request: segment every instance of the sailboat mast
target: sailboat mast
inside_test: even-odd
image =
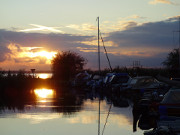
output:
[[[178,49],[179,53],[179,74],[180,72],[180,16],[179,18],[179,32],[178,30],[179,34],[179,51]]]
[[[99,17],[97,17],[98,25],[98,60],[99,72],[99,76],[100,74],[100,51],[99,38]],[[100,96],[99,98],[99,104],[98,117],[98,135],[100,135]]]
[[[99,39],[99,16],[97,17],[98,25],[98,62],[99,72],[99,76],[100,74],[101,69],[100,66],[100,52]],[[98,117],[98,135],[100,135],[100,96],[99,98],[99,104]]]
[[[98,61],[99,73],[100,75],[100,69],[101,71],[100,66],[100,51],[99,38],[99,17],[97,17],[98,25]]]

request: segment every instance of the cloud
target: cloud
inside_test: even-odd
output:
[[[55,48],[62,50],[66,50],[68,46],[69,50],[70,49],[76,45],[79,44],[77,45],[81,44],[76,42],[85,41],[90,41],[93,36],[81,36],[68,34],[54,33],[45,34],[43,33],[29,33],[21,32],[9,31],[1,29],[0,30],[0,37],[2,37],[4,42],[6,42],[6,44],[3,43],[4,46],[6,46],[11,43],[12,43],[23,46],[24,47],[42,47],[50,49],[57,49]]]
[[[79,42],[87,41],[91,41],[92,36],[80,36],[67,34],[51,33],[47,34],[39,33],[30,33],[11,31],[0,29],[0,56],[1,68],[6,69],[13,69],[11,68],[18,70],[18,68],[29,68],[34,66],[34,68],[36,67],[45,69],[50,69],[50,63],[49,59],[47,62],[48,57],[49,57],[56,51],[66,51],[68,50],[77,51],[79,50],[75,47],[80,47],[84,46],[84,44]],[[38,55],[42,55],[41,54],[37,54],[37,52],[46,53],[47,55],[43,57],[39,57]],[[42,52],[42,51],[46,51],[47,52]],[[34,57],[30,57],[30,55],[32,56]]]
[[[173,31],[178,30],[178,16],[175,16],[163,21],[155,22],[151,22],[140,24],[135,21],[128,21],[124,22],[124,29],[113,29],[117,31],[115,31],[104,34],[104,43],[108,52],[109,57],[112,65],[114,67],[118,65],[121,66],[132,66],[133,61],[140,60],[142,65],[146,67],[160,67],[162,62],[166,57],[169,52],[173,49]],[[24,68],[30,69],[30,67],[38,69],[50,69],[50,66],[45,58],[33,55],[31,55],[36,57],[20,56],[20,54],[26,54],[40,52],[44,50],[48,52],[63,51],[69,50],[74,51],[78,53],[88,60],[86,67],[87,68],[97,69],[97,37],[93,36],[69,34],[55,33],[31,33],[19,32],[3,30],[1,28],[0,33],[0,56],[1,68],[7,68],[12,67],[18,69],[19,67]],[[101,48],[101,64],[102,68],[108,67],[108,63],[102,46],[102,42],[100,42]],[[179,41],[178,40],[178,36],[175,36],[175,40]]]
[[[135,14],[130,16],[125,17],[121,17],[115,22],[106,21],[102,22],[101,26],[100,27],[103,31],[104,33],[108,33],[114,31],[122,31],[128,29],[132,27],[135,27],[141,25],[145,18],[146,20],[146,17],[140,16]]]
[[[169,21],[173,22],[171,21],[177,21],[180,17],[180,15],[176,15],[178,16],[169,17],[168,20]]]
[[[96,26],[89,23],[85,23],[80,25],[74,24],[73,24],[66,26],[66,27],[74,29],[81,31],[92,31],[97,30],[97,27]]]
[[[155,5],[160,3],[165,4],[177,5],[175,4],[177,3],[172,2],[169,0],[153,0],[148,3],[151,4]]]
[[[0,62],[2,62],[6,60],[8,58],[7,54],[11,52],[10,51],[9,49],[5,47],[0,45]]]
[[[164,21],[154,22],[145,23],[141,25],[134,26],[124,30],[121,30],[109,33],[109,35],[105,37],[104,41],[107,42],[112,42],[112,43],[117,46],[107,47],[110,57],[111,63],[115,66],[114,62],[117,65],[123,66],[130,66],[133,61],[136,60],[140,60],[143,66],[152,67],[158,67],[162,66],[162,61],[164,61],[168,53],[172,50],[174,46],[172,40],[173,35],[173,31],[178,29],[178,19],[177,17],[173,17]],[[178,37],[177,39],[174,40],[178,40]]]
[[[2,62],[8,59],[9,56],[7,55],[10,54],[11,52],[7,47],[7,46],[10,42],[7,40],[6,39],[3,35],[0,34],[0,62]]]
[[[135,14],[133,15],[122,18],[123,20],[136,19],[146,19],[146,17],[140,16]]]
[[[121,67],[132,67],[133,65],[133,61],[140,61],[141,65],[144,67],[162,67],[162,62],[166,57],[168,53],[166,52],[161,52],[163,53],[154,54],[150,57],[144,57],[144,55],[138,56],[133,54],[133,55],[118,54],[108,53],[108,54],[112,67],[120,66]],[[82,53],[82,55],[87,57],[88,61],[86,68],[88,68],[97,69],[98,65],[97,56],[98,58],[97,52],[86,52]],[[109,68],[108,62],[104,53],[101,53],[101,67],[102,69],[106,67],[107,68]],[[147,55],[146,53],[145,55]]]
[[[65,33],[63,31],[56,29],[60,27],[49,27],[41,25],[33,24],[29,24],[32,26],[38,27],[36,28],[32,28],[28,29],[20,30],[20,32],[25,32],[38,31],[43,31],[50,32],[61,33]]]
[[[135,20],[142,21],[147,18],[142,16],[141,16],[135,14],[125,17],[123,17],[119,18],[118,22],[106,21],[101,22],[100,29],[102,29],[104,33],[107,33],[111,31],[118,30],[125,30],[125,29],[130,27],[131,26],[138,25],[140,24],[136,21]],[[93,35],[97,33],[97,24],[89,23],[84,23],[80,24],[73,24],[67,25],[64,29],[64,31],[71,33],[76,33],[76,34],[78,33],[82,35],[82,34],[87,35]]]
[[[82,24],[77,24],[79,25],[75,24],[71,24],[66,26],[64,30],[67,32],[76,34],[77,36],[77,34],[82,35],[95,35],[93,34],[97,32],[97,26],[94,25],[90,23],[84,23]]]
[[[80,26],[75,24],[71,24],[67,26],[66,27],[78,30],[80,30]]]
[[[17,45],[12,43],[8,45],[8,48],[11,52],[11,54],[9,54],[9,60],[12,61],[13,61],[18,64],[26,63],[33,64],[49,64],[51,63],[51,59],[54,57],[57,52],[49,51],[44,51],[46,50],[42,47],[22,47],[21,45]]]
[[[122,48],[143,48],[163,48],[167,49],[171,48],[172,44],[172,32],[178,28],[178,20],[175,21],[167,20],[166,21],[154,22],[145,23],[139,26],[130,27],[129,29],[122,31],[118,31],[110,33],[109,34],[108,38],[107,36],[106,39],[107,41],[111,41],[115,43],[117,45]]]

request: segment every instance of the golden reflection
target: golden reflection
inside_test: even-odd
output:
[[[39,74],[38,77],[42,79],[46,79],[49,78],[48,74],[42,73],[43,74]]]
[[[46,89],[45,88],[41,89],[35,89],[34,91],[35,95],[39,98],[53,98],[54,94],[54,90],[50,89]],[[46,100],[41,100],[44,101]]]
[[[40,100],[40,102],[45,103],[48,101],[46,100]]]
[[[94,113],[92,112],[98,109],[99,102],[97,101],[93,102],[89,100],[88,100],[84,103],[83,108],[85,109],[77,114],[80,116],[76,117],[73,117],[68,119],[68,122],[71,124],[79,124],[77,123],[86,124],[92,124],[97,122],[98,117],[96,113]],[[133,117],[131,112],[129,112],[130,108],[130,106],[127,110],[127,108],[120,108],[112,107],[110,114],[110,117],[108,119],[108,123],[111,123],[111,125],[117,125],[121,128],[123,127],[125,129],[130,129],[133,122],[132,120],[133,118],[131,117]],[[102,101],[101,104],[101,122],[102,124],[105,123],[107,117],[108,109],[109,106],[107,105],[106,101]],[[85,111],[87,110],[94,110],[92,111]]]

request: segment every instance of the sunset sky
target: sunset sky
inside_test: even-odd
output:
[[[21,69],[28,70],[32,68],[39,70],[51,70],[51,60],[57,52],[72,50],[78,53],[89,61],[85,68],[97,69],[98,65],[97,52],[97,23],[96,18],[100,16],[100,30],[113,67],[118,66],[132,66],[133,61],[140,61],[143,67],[162,67],[162,63],[165,59],[168,53],[174,48],[178,48],[179,38],[178,32],[174,32],[179,30],[180,4],[180,0],[0,0],[0,15],[1,19],[0,24],[0,68],[4,70],[17,70]],[[101,47],[101,64],[102,68],[108,68],[108,64],[104,52],[103,47]]]

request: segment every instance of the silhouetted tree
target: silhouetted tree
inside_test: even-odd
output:
[[[55,57],[54,57],[52,61],[52,65],[53,77],[56,79],[60,79],[62,81],[68,81],[74,77],[77,73],[82,71],[85,64],[86,64],[86,60],[81,56],[78,54],[74,52],[68,51],[64,51],[66,52],[57,53]]]
[[[169,69],[178,69],[179,65],[179,50],[178,49],[174,49],[173,51],[169,53],[166,59],[163,63],[163,65],[164,65]]]
[[[169,53],[166,59],[162,64],[167,67],[168,71],[170,77],[179,77],[180,76],[179,63],[179,49],[174,49],[173,51]]]

